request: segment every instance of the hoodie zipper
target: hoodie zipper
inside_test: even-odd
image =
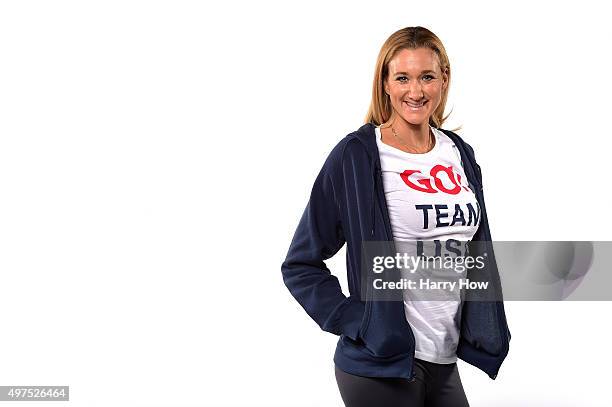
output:
[[[374,167],[374,183],[372,205],[372,236],[374,236],[375,223],[374,196],[376,193],[380,205],[383,218],[383,226],[387,240],[387,241],[392,242],[393,251],[397,252],[394,239],[393,240],[392,230],[388,213],[388,209],[384,193],[382,174],[380,164],[380,160],[376,159]],[[403,323],[406,323],[412,338],[413,344],[413,358],[412,369],[409,380],[410,382],[414,382],[416,378],[416,373],[414,367],[416,341],[412,329],[409,324],[405,319]]]

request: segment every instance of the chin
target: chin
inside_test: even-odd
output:
[[[419,115],[402,114],[401,117],[408,123],[416,126],[421,125],[424,123],[429,123],[429,116],[419,114]]]

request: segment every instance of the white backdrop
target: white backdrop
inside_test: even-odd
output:
[[[609,182],[610,146],[609,116],[611,23],[602,2],[586,1],[558,4],[542,2],[365,2],[7,1],[0,6],[0,305],[0,385],[70,385],[70,406],[342,406],[331,361],[338,337],[320,330],[287,291],[279,270],[315,177],[331,148],[345,135],[361,125],[368,106],[375,59],[382,43],[394,30],[419,24],[433,30],[446,45],[453,71],[446,128],[464,125],[460,133],[474,148],[482,170],[492,235],[495,240],[609,240],[611,227]],[[496,380],[460,361],[458,365],[471,406],[610,406],[610,302],[507,302],[506,308],[512,339],[510,352]],[[343,249],[328,265],[347,291]]]

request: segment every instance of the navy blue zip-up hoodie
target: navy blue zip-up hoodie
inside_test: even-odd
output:
[[[309,315],[323,330],[340,336],[334,356],[335,365],[346,372],[362,376],[403,378],[414,380],[415,374],[413,366],[415,346],[414,334],[405,316],[403,301],[362,301],[362,281],[360,273],[362,243],[366,241],[393,241],[383,187],[374,124],[367,123],[341,140],[330,153],[314,183],[309,201],[300,221],[281,269],[285,285]],[[449,136],[458,148],[469,184],[475,194],[481,209],[481,223],[472,241],[480,241],[480,253],[470,253],[475,256],[484,254],[498,301],[463,301],[461,328],[457,354],[459,358],[487,373],[494,380],[508,352],[511,335],[507,325],[498,272],[494,255],[483,196],[481,171],[475,160],[472,147],[451,131],[439,129]],[[337,278],[331,274],[324,261],[336,254],[345,243],[349,294],[348,298],[342,291]]]

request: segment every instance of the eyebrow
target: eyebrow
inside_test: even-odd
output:
[[[436,72],[432,70],[424,70],[420,73],[422,74],[427,73],[433,73],[435,74]],[[408,75],[408,73],[406,72],[401,71],[393,74],[394,76],[399,74]]]

